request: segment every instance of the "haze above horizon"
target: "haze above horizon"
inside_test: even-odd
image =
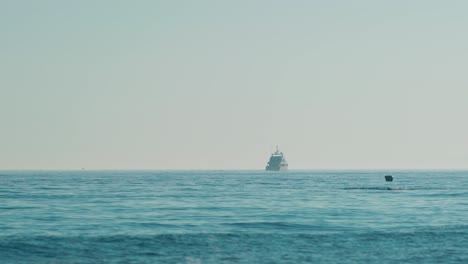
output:
[[[263,169],[276,145],[283,151],[291,169],[468,169],[468,123],[465,116],[468,112],[468,78],[465,71],[468,54],[467,18],[468,2],[464,1],[302,1],[143,1],[31,1],[0,1],[0,125],[0,170],[19,169],[155,169],[159,170],[216,169]]]

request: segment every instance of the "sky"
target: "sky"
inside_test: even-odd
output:
[[[468,169],[468,47],[468,1],[399,0],[313,1],[246,0],[232,1],[207,0],[135,1],[101,0],[64,1],[59,0],[0,0],[0,169],[137,169],[174,170],[263,169],[277,144],[284,153],[291,169]]]

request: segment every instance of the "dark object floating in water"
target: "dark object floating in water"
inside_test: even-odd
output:
[[[393,181],[393,177],[391,175],[387,175],[386,174],[385,179],[387,182],[392,182]]]

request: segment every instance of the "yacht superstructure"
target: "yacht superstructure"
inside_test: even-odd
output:
[[[270,158],[266,167],[266,171],[287,171],[288,169],[288,164],[282,152],[279,151],[277,146],[276,151],[277,152],[275,152],[271,154]]]

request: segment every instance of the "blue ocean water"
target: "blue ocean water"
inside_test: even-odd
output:
[[[386,183],[383,176],[389,172],[375,171],[294,171],[283,173],[256,171],[0,171],[0,263],[468,263],[468,171],[396,171],[391,173],[396,179]]]

